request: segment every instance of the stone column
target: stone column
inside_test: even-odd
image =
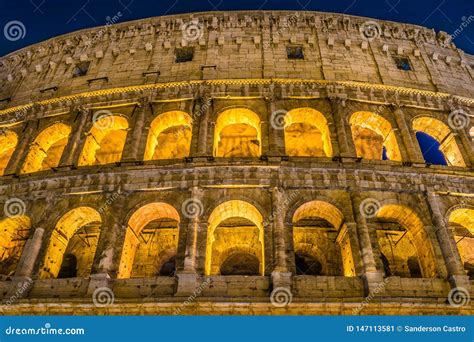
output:
[[[124,242],[126,229],[126,224],[121,221],[122,217],[120,214],[126,206],[127,198],[126,193],[122,193],[120,189],[116,190],[119,195],[113,202],[107,205],[105,201],[98,211],[102,214],[103,221],[100,235],[91,271],[90,281],[87,294],[91,296],[98,287],[110,287],[109,281],[111,277],[115,277],[117,274]]]
[[[122,157],[122,161],[125,162],[142,161],[143,159],[149,132],[144,129],[145,123],[147,121],[147,117],[153,116],[151,104],[147,98],[142,98],[137,108],[135,109],[133,117],[133,126],[131,131],[127,136]]]
[[[193,114],[194,120],[199,123],[199,130],[197,143],[196,150],[196,156],[201,157],[208,156],[212,155],[212,141],[209,136],[213,137],[213,133],[211,129],[210,115],[213,105],[212,100],[209,96],[205,96],[200,99],[199,104],[197,105]],[[209,140],[211,143],[209,147]]]
[[[63,152],[59,166],[71,166],[77,164],[79,156],[82,151],[81,147],[84,140],[83,137],[85,132],[83,132],[85,126],[89,118],[89,111],[83,108],[75,108],[71,110],[76,113],[77,118],[75,123],[72,128],[72,133],[69,140],[68,144]]]
[[[37,228],[34,233],[33,236],[28,239],[23,249],[17,268],[6,297],[7,299],[15,297],[15,299],[26,297],[33,285],[32,274],[40,251],[43,243],[44,229],[42,228]]]
[[[274,97],[267,99],[268,119],[269,124],[267,126],[268,138],[269,142],[268,151],[268,155],[271,157],[275,157],[282,156],[286,155],[285,145],[284,126],[284,116],[286,111],[281,108],[277,108],[275,102]],[[262,135],[265,133],[262,129]]]
[[[182,215],[188,217],[189,221],[186,228],[186,243],[184,265],[184,269],[177,274],[178,280],[178,285],[176,293],[177,296],[187,296],[193,293],[198,286],[199,278],[199,273],[202,262],[202,257],[203,251],[205,257],[207,228],[207,224],[201,224],[201,216],[203,213],[203,206],[202,201],[203,195],[203,191],[197,187],[193,187],[191,191],[191,196],[186,205],[182,209]]]
[[[460,130],[462,131],[459,131],[456,138],[456,142],[459,144],[460,148],[464,150],[467,158],[465,161],[466,164],[470,164],[471,168],[472,167],[474,166],[474,145],[471,141],[471,140],[465,130]]]
[[[337,134],[337,140],[339,145],[339,149],[341,157],[346,158],[356,158],[356,151],[354,142],[352,136],[351,128],[349,127],[348,118],[346,111],[346,107],[345,100],[338,98],[331,98],[330,101],[333,116]]]
[[[351,201],[354,218],[357,225],[357,232],[362,260],[362,268],[363,274],[362,274],[365,284],[366,295],[374,291],[383,280],[383,272],[377,269],[377,262],[376,262],[368,225],[364,214],[361,212],[362,202],[360,193],[351,190]]]
[[[393,106],[393,110],[398,128],[399,128],[402,141],[406,149],[408,156],[408,160],[402,160],[405,161],[409,161],[413,163],[424,164],[424,159],[420,148],[416,138],[413,134],[407,123],[405,114],[402,109],[398,106]],[[398,140],[398,134],[397,137]]]
[[[272,198],[272,212],[273,236],[274,267],[271,274],[273,284],[274,288],[279,287],[284,287],[291,288],[292,282],[292,274],[289,265],[290,256],[288,247],[290,243],[287,232],[285,231],[284,216],[287,211],[287,205],[284,200],[285,193],[280,187],[275,187],[271,190]]]
[[[443,205],[436,194],[432,192],[427,192],[427,199],[431,213],[432,218],[435,228],[436,235],[444,260],[448,274],[448,279],[452,287],[462,287],[469,288],[469,278],[466,274],[453,236],[449,231],[447,223],[442,214],[444,211]]]
[[[5,170],[4,175],[20,173],[21,168],[26,157],[29,151],[29,148],[32,142],[35,137],[34,131],[36,130],[36,125],[37,121],[30,121],[25,124],[26,126],[24,130],[20,135],[18,144],[13,153]]]

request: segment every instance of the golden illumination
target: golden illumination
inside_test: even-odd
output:
[[[410,256],[414,256],[418,259],[423,277],[437,277],[437,271],[434,252],[430,242],[431,240],[422,221],[414,211],[403,205],[389,204],[381,207],[378,211],[376,216],[377,218],[391,222],[397,222],[401,227],[407,231],[405,238],[408,238],[414,246],[413,250],[402,249],[406,248],[410,248],[408,244],[400,244],[399,248],[400,252],[397,257],[406,259]],[[416,255],[410,253],[415,253],[416,250]]]
[[[56,123],[43,130],[35,139],[31,145],[23,166],[20,173],[29,173],[46,170],[56,167],[59,165],[63,152],[68,142],[69,136],[71,132],[71,128],[69,126],[62,123]]]
[[[24,247],[30,232],[31,222],[27,216],[17,216],[10,218],[6,218],[0,221],[0,274],[10,276],[14,274]]]
[[[285,146],[287,155],[292,156],[308,156],[315,157],[322,156],[331,157],[333,153],[327,121],[323,114],[311,108],[299,108],[289,111],[285,116]]]
[[[42,268],[40,271],[40,278],[56,278],[60,271],[64,256],[67,254],[73,254],[77,259],[77,277],[87,277],[90,273],[93,260],[98,241],[99,229],[102,221],[99,213],[94,209],[90,207],[79,207],[69,211],[60,218],[51,236]]]
[[[97,165],[101,165],[108,164],[120,161],[125,143],[128,129],[128,122],[124,117],[117,115],[111,115],[100,120],[94,124],[87,136],[83,149],[78,162],[78,166]]]
[[[454,166],[467,167],[463,159],[462,155],[456,142],[454,134],[446,124],[439,120],[431,117],[419,117],[413,120],[413,130],[423,132],[431,136],[440,143],[439,149],[444,155],[448,165]]]
[[[460,208],[451,212],[449,216],[449,224],[451,227],[455,237],[456,243],[464,268],[471,278],[474,279],[474,209],[468,208]]]
[[[217,157],[257,157],[261,155],[261,126],[260,119],[256,113],[246,108],[233,108],[220,113],[216,121],[214,137],[214,155]]]
[[[293,216],[293,237],[295,256],[303,256],[311,258],[313,264],[318,263],[321,268],[319,275],[336,275],[355,276],[356,274],[350,241],[344,222],[344,217],[340,210],[330,203],[315,200],[303,204],[296,210]],[[297,273],[304,271],[299,269],[297,264]],[[329,226],[324,223],[329,223]]]
[[[197,80],[149,84],[105,89],[54,98],[0,110],[0,115],[29,110],[35,105],[43,106],[52,104],[70,102],[79,99],[88,99],[94,97],[133,92],[137,93],[148,90],[159,89],[205,85],[248,85],[295,84],[315,85],[326,86],[330,85],[358,89],[382,91],[397,92],[403,95],[416,95],[446,99],[453,98],[463,104],[470,105],[474,105],[474,99],[450,94],[425,90],[380,84],[371,84],[366,82],[348,81],[335,81],[308,79],[303,80],[299,79],[287,79],[276,78],[272,79],[237,79],[205,80]]]
[[[179,215],[175,208],[168,204],[157,202],[147,204],[135,211],[129,219],[117,277],[119,278],[142,277],[147,277],[156,276],[163,264],[176,255],[178,239],[178,225],[180,221]]]
[[[7,166],[16,147],[18,142],[18,138],[17,134],[9,130],[2,129],[0,136],[0,175],[3,175]]]
[[[257,208],[247,202],[239,200],[231,200],[221,204],[214,209],[209,218],[208,224],[205,271],[206,275],[217,275],[221,273],[221,268],[226,261],[233,256],[240,254],[257,258],[259,262],[258,269],[260,275],[264,275],[264,243],[263,218]]]
[[[151,124],[144,157],[145,160],[169,159],[182,158],[189,155],[191,141],[192,127],[192,119],[187,113],[180,111],[173,111],[159,114]]]
[[[381,160],[382,156],[383,147],[385,147],[388,160],[400,161],[402,160],[401,155],[394,131],[390,123],[380,115],[370,112],[361,111],[353,113],[349,121],[351,125],[352,134],[358,158]]]

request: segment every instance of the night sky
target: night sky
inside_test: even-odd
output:
[[[134,0],[78,0],[74,1],[58,0],[0,0],[0,56],[4,55],[29,45],[66,33],[85,28],[105,25],[108,18],[116,16],[119,12],[122,14],[120,22],[149,17],[180,13],[206,11],[253,10],[308,10],[343,13],[387,20],[416,24],[452,34],[458,29],[462,28],[462,32],[454,39],[455,44],[467,53],[474,54],[474,18],[468,19],[474,15],[474,0],[307,0],[298,0],[294,1],[282,0]],[[438,152],[438,144],[429,137],[418,135],[427,161],[436,164],[445,164],[444,157]],[[23,38],[15,41],[10,41],[5,38],[4,28],[10,21],[20,21],[24,26],[26,31]]]

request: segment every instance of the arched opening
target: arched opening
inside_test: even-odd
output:
[[[22,168],[21,173],[29,173],[47,170],[58,166],[62,155],[68,141],[71,130],[69,126],[62,123],[57,123],[43,130],[36,138],[31,145],[28,153]]]
[[[7,166],[16,147],[18,142],[18,138],[17,134],[9,130],[2,129],[0,133],[0,175],[3,175]]]
[[[187,113],[180,111],[171,111],[159,115],[152,121],[148,137],[145,153],[144,160],[172,159],[183,158],[189,156],[192,131],[192,119]]]
[[[237,252],[237,253],[232,254],[224,260],[221,266],[220,271],[220,275],[253,275],[258,276],[260,273],[260,264],[259,259],[255,256],[251,254],[247,253],[241,253]]]
[[[400,150],[396,138],[394,130],[389,121],[375,113],[362,111],[353,113],[349,120],[351,127],[353,140],[356,148],[357,157],[372,160],[383,160],[385,155],[386,159],[396,161],[402,161]]]
[[[147,204],[135,211],[129,219],[123,248],[119,268],[118,278],[141,278],[159,276],[169,276],[175,273],[175,257],[177,253],[178,237],[180,217],[175,208],[168,204],[159,202],[155,202]]]
[[[322,269],[323,267],[321,263],[312,256],[304,254],[298,252],[295,253],[295,257],[296,275],[310,275],[317,276],[322,275]]]
[[[443,154],[444,158],[448,165],[464,167],[466,166],[459,148],[456,142],[454,135],[446,124],[439,120],[429,117],[420,117],[413,120],[413,130],[416,132],[422,132],[430,136],[436,140],[437,144],[433,143],[430,144],[428,140],[423,135],[417,134],[417,138],[424,157],[426,162],[433,162],[437,164],[443,165],[442,159],[432,159],[428,156],[431,150],[438,150]]]
[[[285,116],[285,144],[286,154],[290,156],[298,156],[317,157],[322,156],[331,157],[333,153],[327,121],[323,114],[311,108],[299,108],[289,111]]]
[[[423,132],[418,131],[420,132],[416,132],[416,137],[422,152],[423,158],[425,161],[427,163],[435,165],[448,165],[444,155],[440,150],[440,145],[438,141],[431,136]]]
[[[94,209],[90,207],[79,207],[69,211],[60,218],[51,236],[47,250],[43,266],[40,272],[40,279],[48,278],[69,277],[75,276],[80,277],[89,277],[99,238],[102,221],[99,213]]]
[[[124,117],[117,115],[112,115],[110,116],[105,116],[96,121],[87,136],[78,163],[79,166],[95,165],[101,165],[119,162],[121,158],[126,139],[128,128],[128,122]]]
[[[250,110],[245,108],[233,108],[220,113],[216,121],[214,137],[214,156],[230,158],[233,157],[257,157],[261,155],[261,124],[260,119],[257,114]]]
[[[474,209],[468,208],[460,208],[451,212],[448,220],[450,229],[452,230],[459,253],[465,270],[470,279],[474,281]]]
[[[26,242],[30,234],[31,222],[28,216],[14,216],[16,217],[6,218],[0,221],[0,275],[13,276],[15,272]]]
[[[232,200],[223,203],[216,207],[211,214],[208,221],[208,227],[205,272],[206,275],[227,275],[232,274],[251,275],[255,275],[256,259],[258,262],[257,274],[264,275],[264,233],[262,224],[263,220],[262,216],[256,207],[247,202],[239,200]]]
[[[57,277],[58,279],[63,278],[70,278],[77,277],[77,259],[75,255],[70,253],[64,255],[62,263]]]
[[[372,222],[376,225],[376,230],[379,248],[381,255],[381,262],[385,272],[385,276],[397,276],[409,278],[418,277],[435,277],[437,274],[434,254],[429,237],[422,222],[415,212],[405,206],[393,204],[381,206]]]
[[[322,201],[311,201],[303,204],[296,210],[293,216],[293,239],[295,258],[296,273],[300,275],[355,276],[355,270],[350,242],[346,227],[344,223],[344,216],[336,207],[329,203]]]

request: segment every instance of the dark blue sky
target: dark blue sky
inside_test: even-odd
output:
[[[112,17],[121,11],[123,21],[168,14],[202,11],[218,10],[222,11],[250,9],[279,10],[313,10],[343,13],[417,24],[445,31],[451,34],[460,27],[464,20],[474,14],[474,0],[296,0],[292,1],[284,0],[121,0],[77,0],[73,1],[59,0],[0,0],[0,56],[19,49],[23,47],[62,34],[84,28],[105,25],[107,16]],[[457,46],[469,53],[474,54],[474,19],[455,40]],[[15,20],[24,24],[26,31],[24,38],[13,42],[6,39],[3,31],[6,24]]]

